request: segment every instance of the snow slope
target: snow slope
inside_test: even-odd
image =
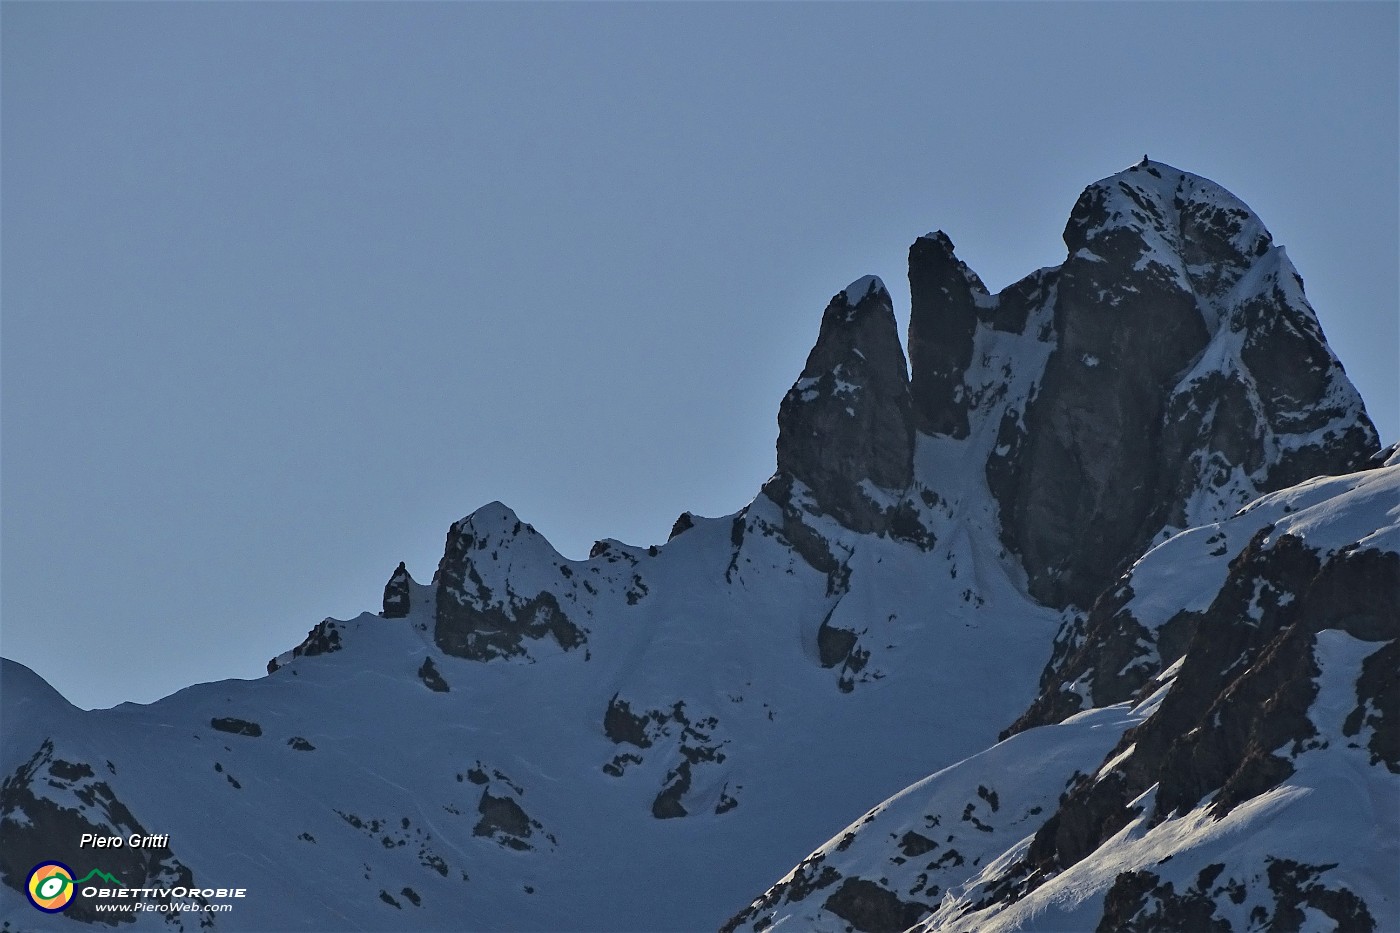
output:
[[[566,651],[551,636],[529,641],[526,654],[485,663],[449,656],[433,643],[435,589],[415,584],[407,617],[326,621],[312,640],[335,649],[284,659],[267,679],[196,685],[154,704],[85,713],[57,708],[57,696],[12,661],[4,669],[6,722],[21,703],[44,705],[29,734],[7,733],[0,770],[13,776],[50,736],[55,748],[39,761],[87,764],[148,831],[170,834],[172,852],[202,883],[243,885],[256,894],[218,925],[238,929],[694,929],[719,926],[743,895],[780,872],[789,854],[810,848],[838,828],[852,802],[871,801],[986,746],[1027,702],[1060,616],[1030,603],[1013,584],[987,531],[948,516],[946,544],[932,549],[822,528],[845,551],[846,590],[829,596],[827,581],[781,540],[779,510],[762,496],[740,516],[701,520],[654,552],[610,542],[588,561],[568,562],[502,505],[489,505],[462,522],[477,541],[472,564],[487,586],[556,593],[586,633],[586,643]],[[855,631],[871,653],[861,671],[822,667],[818,639],[822,622]],[[7,888],[2,916],[23,928],[62,928],[67,920],[40,916]],[[511,800],[531,823],[482,832],[487,798]],[[44,781],[33,781],[32,792],[106,826],[103,813]],[[658,820],[655,803],[688,763],[689,785],[675,797],[685,816]],[[608,736],[608,711],[645,719],[631,741]],[[218,731],[210,723],[225,717],[258,724],[257,737]],[[436,692],[419,676],[427,660],[449,690]],[[163,925],[147,914],[137,927]]]
[[[1400,465],[1310,482],[1260,498],[1223,523],[1181,533],[1142,558],[1129,575],[1138,617],[1149,625],[1185,607],[1198,607],[1203,618],[1184,654],[1167,663],[1145,642],[1136,662],[1154,668],[1133,702],[1086,708],[1056,724],[1027,727],[987,751],[910,786],[828,841],[741,913],[727,929],[878,930],[1136,930],[1395,929],[1400,922],[1400,719],[1395,690],[1400,626]],[[1301,574],[1274,556],[1291,548],[1312,561]],[[1088,701],[1087,675],[1054,687]],[[1349,606],[1329,583],[1330,574],[1358,595]]]

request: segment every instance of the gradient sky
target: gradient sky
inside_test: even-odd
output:
[[[660,543],[681,510],[724,515],[746,504],[773,469],[778,401],[800,370],[830,295],[866,272],[884,276],[907,318],[906,248],[919,233],[942,227],[993,291],[1065,256],[1059,233],[1081,188],[1149,155],[1222,183],[1254,208],[1303,274],[1311,302],[1388,443],[1400,434],[1397,196],[1400,5],[1384,4],[853,5],[5,4],[1,8],[0,310],[3,393],[0,652],[32,667],[82,707],[151,700],[196,681],[257,675],[320,619],[378,609],[382,586],[399,559],[426,582],[452,520],[500,498],[575,559],[598,537]]]

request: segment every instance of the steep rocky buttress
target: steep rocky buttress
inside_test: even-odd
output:
[[[1377,435],[1303,294],[1302,278],[1249,207],[1214,183],[1158,163],[1145,162],[1086,188],[1075,206],[1063,235],[1070,254],[1058,269],[1036,274],[1053,282],[1053,348],[1031,397],[1005,411],[1000,428],[1001,443],[988,464],[988,481],[1000,505],[1006,542],[1021,557],[1034,596],[1053,605],[1086,607],[1148,545],[1173,531],[1225,517],[1256,496],[1318,475],[1358,470],[1379,448]],[[956,319],[977,303],[948,298],[937,313]],[[914,323],[911,319],[911,356],[918,360]],[[1001,300],[1020,298],[1015,285]]]
[[[907,367],[894,316],[891,298],[881,279],[867,275],[834,297],[822,316],[820,332],[801,375],[783,399],[779,410],[778,481],[767,486],[771,497],[785,502],[790,494],[778,485],[790,479],[806,484],[816,509],[856,532],[882,532],[889,526],[890,514],[880,499],[906,492],[913,478],[914,432]]]

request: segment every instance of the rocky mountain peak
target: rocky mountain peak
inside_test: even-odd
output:
[[[1155,272],[1185,279],[1182,283],[1201,296],[1222,296],[1273,243],[1269,231],[1246,204],[1217,183],[1159,162],[1146,161],[1088,186],[1077,200],[1063,234],[1071,256],[1083,250],[1110,262],[1159,267]]]
[[[881,490],[900,492],[912,481],[914,432],[907,368],[888,291],[878,277],[865,275],[834,296],[823,314],[819,335],[800,376],[780,404],[777,452],[778,480],[796,480],[808,487],[817,508],[855,531],[879,531],[885,526],[884,508],[871,498]]]
[[[530,645],[543,642],[568,652],[586,642],[585,632],[570,619],[553,589],[565,561],[546,539],[498,500],[452,524],[434,580],[436,586],[434,640],[438,648],[450,655],[477,660],[504,658],[531,659]]]
[[[1148,160],[1086,189],[1066,230],[1067,258],[991,295],[940,230],[910,247],[909,374],[885,283],[865,275],[831,298],[800,376],[780,404],[776,474],[750,503],[723,517],[681,513],[666,544],[642,548],[604,537],[585,560],[568,560],[508,507],[495,501],[452,523],[431,585],[417,584],[401,562],[385,586],[383,614],[320,621],[261,678],[196,685],[151,705],[78,711],[24,669],[0,663],[0,928],[36,928],[25,874],[41,858],[87,864],[79,834],[166,833],[180,852],[101,863],[128,886],[247,884],[238,922],[247,929],[341,928],[349,915],[366,929],[578,929],[714,929],[755,891],[764,892],[723,929],[1229,929],[1372,928],[1397,913],[1393,883],[1400,762],[1400,453],[1380,451],[1363,406],[1327,345],[1291,262],[1239,200],[1207,181]],[[850,808],[906,787],[862,816]]]
[[[477,509],[469,515],[463,518],[459,524],[478,534],[506,538],[516,536],[529,526],[523,525],[516,513],[508,506],[498,500],[493,500]]]
[[[909,275],[911,303],[908,339],[911,368],[911,392],[918,429],[926,433],[964,437],[968,434],[971,397],[963,385],[963,376],[971,362],[979,309],[991,303],[982,280],[955,255],[953,241],[941,230],[916,239],[909,252]]]
[[[957,468],[940,475],[914,475],[915,433],[969,443],[960,462],[980,461],[998,506],[1002,541],[1021,559],[1033,597],[1051,606],[1088,606],[1125,567],[1124,560],[1171,531],[1224,518],[1257,495],[1318,475],[1360,469],[1378,444],[1364,407],[1329,348],[1289,258],[1250,208],[1220,185],[1162,163],[1146,160],[1084,189],[1065,226],[1066,260],[991,295],[942,230],[918,238],[909,250],[910,311],[907,379],[888,292],[873,275],[858,280],[832,298],[804,371],[779,408],[778,474],[766,489],[771,499],[799,511],[826,514],[855,532],[884,532],[893,502],[914,484],[948,500],[965,484]]]
[[[873,298],[878,301],[882,297],[887,304],[890,300],[888,291],[881,278],[874,275],[866,275],[851,283],[840,294],[851,308],[857,308],[869,298]]]
[[[1225,517],[1255,496],[1318,475],[1359,469],[1379,443],[1358,395],[1330,350],[1303,292],[1302,279],[1252,211],[1218,184],[1150,160],[1088,186],[1077,202],[1064,233],[1069,255],[1054,275],[1052,349],[1031,400],[1009,406],[987,475],[1001,506],[1006,542],[1021,555],[1035,597],[1053,605],[1087,605],[1124,567],[1124,560],[1165,532]],[[915,355],[914,385],[923,378]]]

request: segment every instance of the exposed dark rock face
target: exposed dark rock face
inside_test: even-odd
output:
[[[1035,837],[1026,856],[1026,876],[1047,877],[1082,860],[1141,811],[1129,804],[1155,784],[1157,789],[1149,825],[1195,807],[1212,795],[1211,809],[1218,816],[1277,785],[1294,772],[1293,757],[1322,745],[1308,713],[1318,692],[1315,640],[1318,633],[1332,628],[1377,645],[1364,664],[1357,689],[1359,708],[1378,708],[1393,701],[1372,700],[1366,665],[1373,671],[1377,698],[1393,688],[1395,666],[1383,667],[1400,637],[1400,553],[1345,548],[1325,558],[1286,533],[1271,542],[1268,526],[1231,563],[1226,583],[1198,622],[1173,687],[1152,717],[1122,738],[1118,751],[1134,746],[1131,754],[1105,775],[1076,784]],[[1375,751],[1396,742],[1400,731],[1383,712],[1374,718],[1373,762],[1385,758]],[[1118,892],[1133,903],[1152,886]]]
[[[818,629],[817,640],[819,660],[822,666],[828,668],[839,668],[837,686],[842,693],[849,693],[854,689],[857,679],[869,662],[871,655],[869,649],[862,647],[859,641],[861,633],[831,625],[829,614]]]
[[[1364,903],[1346,888],[1330,888],[1322,880],[1322,876],[1336,865],[1310,865],[1287,859],[1269,859],[1268,875],[1269,887],[1275,897],[1274,911],[1271,917],[1258,919],[1268,921],[1267,930],[1300,930],[1307,919],[1302,909],[1305,905],[1322,913],[1337,924],[1338,931],[1362,933],[1376,929],[1376,922]]]
[[[549,848],[558,844],[556,838],[545,830],[543,825],[526,811],[521,803],[524,789],[500,771],[492,769],[489,779],[482,768],[473,772],[473,783],[485,783],[477,807],[480,818],[473,829],[473,835],[491,838],[503,847],[523,851],[529,851],[547,843]],[[479,773],[481,780],[474,778]]]
[[[911,395],[918,429],[927,433],[966,437],[969,430],[970,397],[962,381],[971,362],[978,319],[978,299],[987,299],[987,290],[976,274],[954,255],[952,241],[941,230],[917,239],[909,250],[909,277],[911,297],[908,343],[911,372]]]
[[[850,923],[855,929],[864,933],[899,933],[909,928],[931,910],[930,905],[901,901],[895,894],[873,882],[864,879],[846,878],[841,885],[823,904],[824,909]]]
[[[454,524],[449,531],[445,551],[437,572],[437,586],[435,640],[439,648],[449,655],[482,661],[527,655],[524,642],[550,637],[565,651],[580,647],[587,641],[584,631],[572,622],[553,593],[547,590],[530,597],[522,597],[512,592],[497,594],[488,587],[473,564],[472,551],[487,544],[475,536],[470,517]]]
[[[533,598],[519,601],[507,608],[488,606],[477,608],[467,603],[445,606],[439,602],[436,638],[438,646],[446,653],[475,660],[487,660],[524,654],[521,643],[525,639],[537,640],[549,635],[565,650],[576,648],[584,642],[583,634],[564,613],[553,594],[544,592]]]
[[[779,536],[814,569],[827,576],[829,596],[844,592],[846,568],[833,549],[833,544],[806,522],[803,515],[810,514],[802,502],[794,493],[794,479],[789,475],[779,472],[764,485],[764,493],[782,509],[782,523],[780,527],[771,527],[764,523],[755,521],[764,534]],[[736,520],[734,540],[736,548],[742,546],[744,522]]]
[[[1158,876],[1148,871],[1125,872],[1119,875],[1105,896],[1103,915],[1095,933],[1148,933],[1152,931],[1173,929],[1197,931],[1201,933],[1231,933],[1232,927],[1227,921],[1217,916],[1214,898],[1225,892],[1223,886],[1213,890],[1209,887],[1223,865],[1216,864],[1202,871],[1196,885],[1177,895],[1170,882],[1160,885]]]
[[[684,762],[677,769],[669,774],[667,783],[657,795],[652,804],[652,813],[655,818],[661,820],[678,818],[689,815],[681,800],[690,789],[692,780],[689,766]]]
[[[361,832],[385,850],[403,849],[416,852],[418,865],[433,871],[442,877],[447,877],[450,869],[447,860],[436,851],[434,833],[428,826],[416,825],[408,816],[388,817],[364,817],[349,811],[333,809],[334,813],[350,826]],[[314,843],[315,839],[309,834],[304,834],[298,838]],[[463,872],[463,881],[468,879]]]
[[[385,618],[402,618],[408,615],[410,608],[410,598],[411,586],[414,582],[403,561],[398,566],[386,584],[383,596],[383,609],[381,615]]]
[[[1021,334],[1026,332],[1031,313],[1052,302],[1061,270],[1056,266],[1035,271],[1002,290],[988,306],[979,305],[979,318],[993,330],[1005,333]],[[1047,329],[1044,336],[1049,337],[1051,332]]]
[[[615,693],[604,715],[604,732],[615,744],[627,743],[643,749],[648,748],[652,745],[652,740],[647,734],[648,723],[652,721],[664,721],[665,716],[657,711],[649,711],[648,716],[638,715],[632,712],[628,701],[619,699]]]
[[[215,730],[250,737],[259,737],[263,734],[261,727],[258,723],[232,717],[217,717],[212,719],[210,724]]]
[[[790,903],[803,901],[813,893],[842,880],[842,875],[834,867],[824,864],[827,856],[819,853],[807,858],[794,869],[790,878],[773,886],[767,892],[721,926],[720,933],[732,933],[758,915],[785,901]]]
[[[828,668],[834,667],[847,659],[857,643],[859,637],[855,632],[831,625],[824,621],[818,632],[819,659],[822,666]]]
[[[290,658],[309,657],[336,652],[343,649],[339,624],[331,619],[325,619],[309,630],[303,642],[292,649]],[[269,660],[267,668],[268,674],[280,669],[279,658],[286,659],[285,654]]]
[[[662,788],[653,801],[652,812],[656,819],[671,819],[688,815],[691,811],[684,803],[692,787],[695,772],[704,764],[720,765],[727,759],[723,749],[726,742],[714,737],[719,723],[716,717],[692,718],[685,713],[684,704],[678,701],[671,712],[671,718],[680,728],[677,750],[680,760],[666,773]]]
[[[1140,662],[1144,645],[1150,645],[1152,636],[1133,616],[1127,606],[1134,594],[1130,579],[1126,579],[1097,599],[1087,619],[1072,623],[1055,642],[1052,657],[1041,678],[1039,695],[1028,710],[1000,735],[1002,739],[1031,727],[1059,722],[1080,711],[1085,705],[1085,698],[1077,691],[1064,688],[1089,679],[1090,705],[1100,706],[1122,701],[1134,695],[1156,671],[1152,664]]]
[[[420,680],[431,690],[438,692],[450,692],[450,687],[437,669],[431,658],[425,657],[417,673]]]
[[[1226,865],[1217,863],[1202,868],[1194,883],[1178,894],[1170,881],[1164,883],[1149,870],[1120,873],[1105,897],[1103,914],[1096,933],[1151,933],[1166,930],[1187,930],[1205,933],[1230,933],[1234,928],[1219,912],[1219,906],[1226,898],[1236,904],[1244,903],[1249,891],[1244,881],[1231,878],[1222,883],[1220,877]],[[1251,910],[1250,929],[1299,931],[1307,919],[1304,906],[1325,915],[1340,932],[1359,933],[1376,930],[1376,922],[1364,902],[1346,887],[1329,885],[1324,875],[1337,865],[1307,865],[1292,860],[1268,858],[1267,891],[1272,897],[1272,910],[1260,903]]]
[[[1047,363],[1039,393],[1026,414],[1026,437],[1012,499],[1002,503],[1009,532],[1030,574],[1033,594],[1052,605],[1089,604],[1104,582],[1102,568],[1115,568],[1128,550],[1153,504],[1152,470],[1159,441],[1156,430],[1165,402],[1163,389],[1205,346],[1209,335],[1192,295],[1169,270],[1151,258],[1139,269],[1138,260],[1153,255],[1146,235],[1127,225],[1111,224],[1110,186],[1102,182],[1086,190],[1075,207],[1064,235],[1071,254],[1061,268],[1055,319],[1058,346]],[[1165,209],[1126,185],[1160,223]]]
[[[1218,517],[1258,494],[1319,474],[1359,470],[1379,446],[1375,431],[1326,343],[1293,268],[1249,209],[1215,184],[1156,163],[1144,163],[1085,189],[1063,234],[1070,254],[1057,273],[1054,313],[1055,345],[1033,399],[1019,420],[1010,413],[987,477],[1001,504],[1005,538],[1023,559],[1033,596],[1053,606],[1088,605],[1163,526],[1181,527],[1210,510]],[[1212,354],[1238,356],[1242,368],[1218,367]],[[913,351],[915,387],[927,382]]]
[[[532,821],[516,801],[508,797],[494,797],[489,791],[483,791],[478,807],[481,817],[473,831],[474,835],[483,836],[491,836],[499,833],[506,840],[506,844],[516,848],[528,849],[529,845],[524,840],[532,834]]]
[[[58,860],[80,872],[92,863],[93,851],[78,846],[84,833],[102,837],[150,834],[104,780],[97,780],[94,769],[84,762],[69,762],[57,756],[53,740],[46,740],[35,754],[0,784],[0,881],[19,892],[24,890],[30,870],[40,862]],[[129,888],[190,886],[195,882],[191,871],[177,860],[168,845],[151,848],[121,847],[101,850],[102,868]],[[134,919],[134,915],[96,912],[91,900],[76,896],[64,915],[74,920],[114,925]],[[57,790],[63,804],[48,797]],[[172,900],[168,897],[155,899],[164,905]]]
[[[1400,774],[1400,677],[1395,676],[1400,667],[1400,640],[1393,640],[1365,660],[1356,688],[1358,704],[1347,717],[1343,726],[1343,734],[1349,737],[1357,736],[1364,726],[1372,731],[1367,745],[1372,753],[1371,764],[1383,763],[1393,773]]]
[[[335,621],[327,619],[313,627],[300,645],[293,649],[293,657],[312,656],[331,653],[342,649],[339,627]]]
[[[613,743],[630,745],[641,752],[655,749],[669,759],[670,764],[652,804],[652,815],[658,819],[670,819],[688,816],[694,806],[686,804],[697,773],[701,766],[722,766],[727,756],[723,749],[728,741],[718,737],[719,718],[688,713],[684,701],[677,701],[668,708],[635,708],[633,703],[614,694],[604,714],[604,733]],[[644,756],[637,752],[620,752],[601,768],[611,777],[623,777],[629,766],[643,763]],[[726,782],[715,812],[722,813],[737,808],[740,785],[731,786]]]
[[[911,484],[914,429],[907,370],[888,291],[878,279],[867,276],[834,297],[823,315],[819,336],[800,377],[782,401],[779,413],[778,474],[801,482],[811,492],[813,509],[856,531],[883,531],[888,524],[886,505],[876,502],[863,484],[897,495]],[[788,501],[779,485],[771,483],[764,489],[780,504]]]
[[[1334,496],[1316,500],[1291,492],[1259,502],[1234,518],[1189,531],[1143,558],[1095,603],[1087,617],[1076,614],[1065,622],[1054,644],[1051,660],[1041,675],[1039,696],[1002,737],[1036,726],[1060,722],[1087,707],[1102,707],[1140,697],[1157,675],[1184,655],[1206,618],[1200,592],[1190,584],[1202,574],[1224,581],[1228,565],[1257,533],[1272,522],[1284,528],[1325,520]],[[1328,560],[1322,573],[1313,580],[1280,578],[1269,585],[1285,587],[1290,594],[1310,586],[1317,606],[1352,607],[1344,625],[1360,639],[1385,641],[1387,627],[1374,613],[1387,602],[1383,599],[1357,605],[1358,595],[1368,587],[1400,589],[1392,556],[1359,543],[1342,548],[1345,560]],[[1327,488],[1344,496],[1384,480],[1384,468],[1311,485],[1314,495]],[[1380,680],[1367,680],[1368,690],[1375,689],[1376,705],[1365,714],[1383,723],[1386,688]],[[1378,732],[1368,738],[1383,741]]]
[[[937,848],[937,843],[918,832],[908,831],[899,840],[899,847],[902,854],[907,858],[914,858],[925,854]]]
[[[1051,659],[1040,677],[1040,692],[1027,711],[999,735],[1002,739],[1029,728],[1060,722],[1083,709],[1122,703],[1138,695],[1160,669],[1182,657],[1200,621],[1201,613],[1182,610],[1152,632],[1134,616],[1130,604],[1135,594],[1131,574],[1099,597],[1087,617],[1075,617],[1055,641]]]
[[[691,512],[687,511],[681,513],[673,524],[673,526],[668,536],[668,541],[689,530],[694,526],[694,517]]]

